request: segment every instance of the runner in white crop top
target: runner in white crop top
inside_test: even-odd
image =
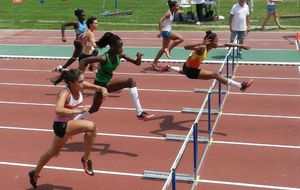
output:
[[[96,91],[101,92],[104,97],[108,95],[106,88],[95,85],[84,81],[84,76],[80,70],[76,69],[71,69],[68,71],[63,71],[59,77],[60,81],[64,81],[67,85],[67,87],[60,90],[57,95],[57,99],[55,111],[56,115],[56,118],[53,124],[54,135],[54,139],[51,146],[40,158],[37,164],[36,168],[28,173],[31,186],[32,185],[35,189],[37,186],[37,182],[40,173],[43,167],[49,162],[51,158],[58,155],[60,151],[63,146],[71,136],[78,134],[84,133],[84,138],[85,150],[84,154],[81,159],[82,164],[85,171],[88,175],[94,175],[92,166],[92,162],[90,159],[90,152],[96,136],[96,127],[94,123],[90,121],[86,120],[73,120],[74,116],[81,113],[87,112],[90,108],[88,106],[80,107],[82,103],[83,99],[82,92],[83,89],[90,89]],[[37,141],[41,139],[37,139]]]
[[[169,65],[159,66],[158,65],[158,61],[164,53],[166,54],[167,58],[171,59],[170,52],[171,50],[178,45],[183,42],[183,38],[178,34],[174,32],[172,32],[172,22],[174,18],[174,14],[178,11],[179,7],[176,1],[172,1],[170,0],[168,1],[169,9],[165,14],[165,15],[160,18],[159,25],[159,31],[158,38],[162,37],[163,38],[162,47],[158,52],[152,64],[151,64],[154,70],[159,71],[166,71],[168,70],[170,66]]]

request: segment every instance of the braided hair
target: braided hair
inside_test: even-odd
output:
[[[110,32],[106,32],[96,43],[99,48],[103,48],[107,46],[108,44],[111,48],[112,45],[116,45],[121,39],[119,36],[114,34]]]

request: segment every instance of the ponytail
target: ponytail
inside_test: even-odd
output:
[[[56,85],[58,84],[62,81],[63,81],[67,84],[70,84],[68,83],[73,82],[79,78],[82,73],[82,71],[78,69],[72,69],[68,70],[63,70],[60,75],[60,76],[57,77],[53,80],[51,80],[55,86]]]

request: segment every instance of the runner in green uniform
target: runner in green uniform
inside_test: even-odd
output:
[[[113,78],[113,71],[119,66],[121,58],[136,65],[140,65],[143,54],[139,52],[136,55],[136,60],[132,59],[127,55],[123,53],[123,43],[120,37],[109,32],[107,32],[96,43],[99,48],[105,48],[108,44],[110,48],[103,56],[97,56],[89,57],[80,61],[80,69],[84,72],[87,66],[90,64],[98,62],[100,65],[94,83],[102,87],[106,87],[109,93],[119,91],[125,88],[129,88],[129,92],[134,105],[136,109],[138,119],[148,120],[154,117],[154,115],[144,112],[140,104],[138,94],[138,90],[135,81],[131,78]],[[84,119],[90,114],[98,111],[103,101],[103,97],[101,93],[96,92],[93,99],[93,103],[89,111],[85,113],[79,115],[74,119]]]

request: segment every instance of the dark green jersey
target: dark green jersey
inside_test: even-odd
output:
[[[116,55],[116,62],[112,64],[109,58],[108,52],[105,53],[106,59],[106,60],[105,64],[100,64],[98,71],[96,75],[96,81],[103,84],[103,83],[107,83],[111,80],[113,75],[113,71],[119,66],[120,62],[120,56],[118,55]]]

